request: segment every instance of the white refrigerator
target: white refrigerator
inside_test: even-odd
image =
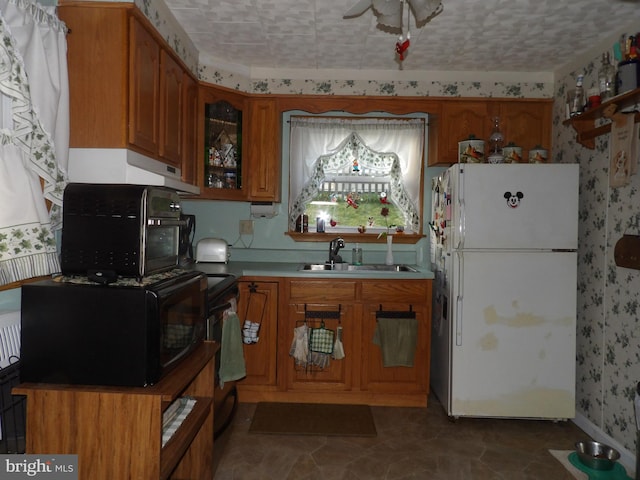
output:
[[[564,419],[575,417],[575,399],[578,200],[579,170],[578,164],[457,164],[445,171],[432,185],[431,260],[435,274],[432,327],[431,388],[450,416]]]

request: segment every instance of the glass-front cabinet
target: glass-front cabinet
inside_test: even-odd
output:
[[[210,89],[201,90],[201,128],[198,174],[201,191],[200,197],[204,198],[238,200],[246,198],[246,187],[243,175],[245,171],[245,163],[243,155],[243,112],[245,108],[245,102],[244,98],[231,92],[217,91]]]
[[[205,187],[219,189],[237,189],[242,187],[242,112],[226,101],[220,101],[215,103],[205,105],[205,156],[204,160],[206,172]]]
[[[219,200],[280,202],[280,162],[281,114],[277,107],[276,99],[270,96],[251,95],[217,86],[201,84],[199,96],[197,178],[201,193],[197,198]]]

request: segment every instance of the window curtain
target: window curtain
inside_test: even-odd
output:
[[[379,160],[390,167],[390,177],[399,176],[402,184],[395,182],[396,187],[390,200],[401,204],[402,209],[408,217],[407,222],[416,233],[420,228],[419,207],[420,201],[420,176],[424,145],[425,129],[425,121],[421,119],[357,119],[292,117],[290,128],[290,170],[289,229],[294,230],[296,218],[304,211],[304,204],[316,194],[322,181],[325,167],[340,160],[343,154],[354,149],[358,152],[360,162],[376,153]]]
[[[3,206],[0,210],[0,285],[60,271],[54,231],[62,226],[62,197],[66,180],[69,134],[69,98],[66,56],[66,27],[56,16],[53,7],[47,8],[27,0],[7,0],[0,3],[0,33],[2,40],[0,47],[0,201]]]

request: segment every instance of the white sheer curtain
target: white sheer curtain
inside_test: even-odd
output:
[[[66,27],[56,16],[54,10],[26,0],[6,0],[0,3],[0,34],[2,41],[0,48],[0,201],[3,206],[0,210],[0,285],[60,271],[53,230],[61,227],[62,196],[66,180],[66,168],[68,156],[69,122],[69,99],[66,54]],[[47,209],[45,199],[51,201],[51,211]]]
[[[314,174],[317,178],[318,164],[329,154],[338,153],[348,139],[355,136],[360,139],[367,149],[384,154],[393,154],[399,161],[403,186],[413,210],[419,213],[421,174],[421,164],[423,157],[425,130],[425,121],[421,119],[391,119],[367,118],[363,119],[316,117],[292,117],[290,127],[290,178],[289,219],[290,229],[295,228],[295,221],[301,210],[300,200],[308,196],[313,188]],[[415,231],[420,227],[414,223],[421,221],[414,219],[411,225]]]

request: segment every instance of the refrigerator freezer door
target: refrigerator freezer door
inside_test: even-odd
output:
[[[478,164],[456,164],[448,170],[452,206],[452,218],[450,224],[453,236],[452,249],[577,249],[579,165],[575,164],[516,164],[500,165]]]
[[[451,364],[451,380],[448,413],[453,416],[472,416],[565,419],[575,417],[576,271],[576,252],[570,252],[494,252],[453,253],[453,270],[459,277],[452,279]]]

